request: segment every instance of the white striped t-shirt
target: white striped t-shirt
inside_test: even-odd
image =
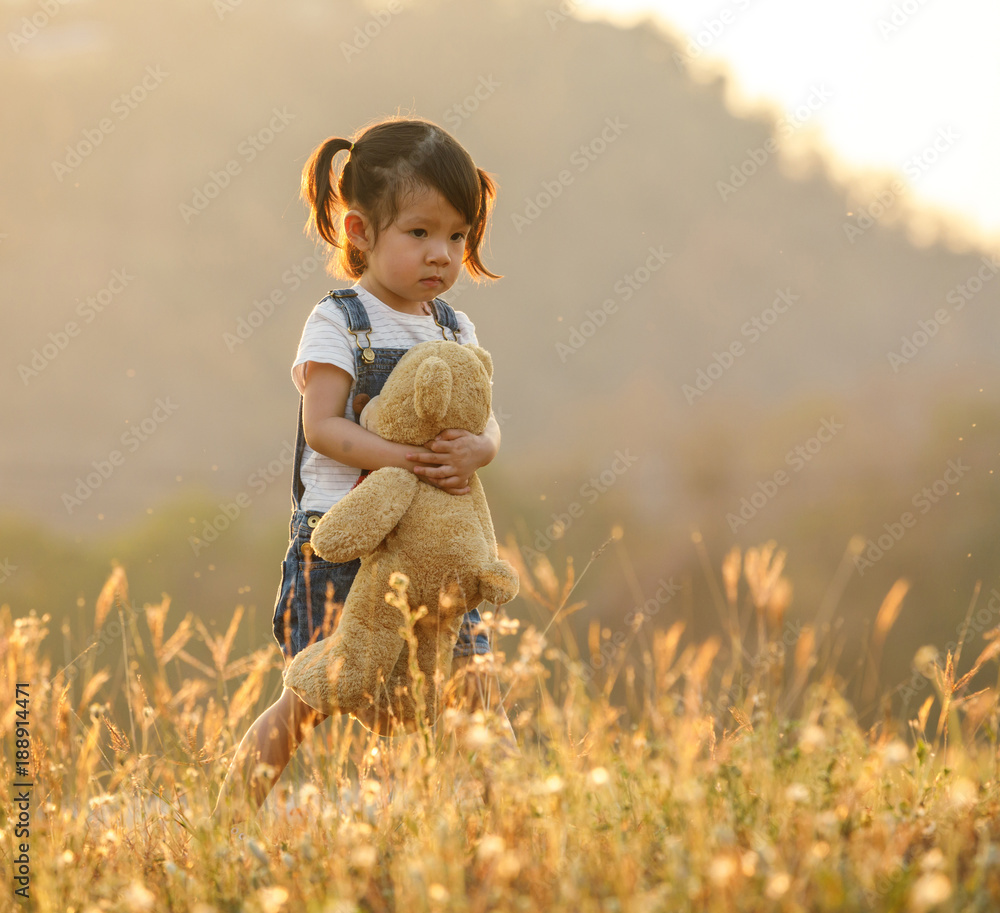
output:
[[[348,330],[346,315],[329,295],[317,304],[306,321],[292,368],[292,379],[301,395],[304,389],[309,362],[330,363],[343,369],[356,381],[355,360],[356,342]],[[404,313],[395,310],[355,283],[354,288],[366,310],[372,327],[370,343],[373,348],[397,348],[408,349],[419,343],[443,338],[441,328],[436,324],[433,316]],[[301,505],[302,509],[326,511],[352,489],[361,471],[317,452],[305,444],[300,471],[304,489]],[[474,326],[464,312],[456,310],[460,343],[478,343]],[[355,387],[353,383],[347,401],[344,417],[352,421],[356,420],[352,405]]]

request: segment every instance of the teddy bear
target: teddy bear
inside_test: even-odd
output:
[[[480,479],[473,473],[468,494],[452,496],[405,469],[385,466],[370,473],[320,519],[311,536],[311,548],[322,558],[339,563],[359,558],[362,562],[333,633],[301,650],[284,670],[283,684],[307,704],[326,715],[349,713],[374,732],[391,735],[394,728],[415,729],[419,715],[407,641],[403,638],[404,609],[410,611],[416,645],[415,664],[422,674],[423,711],[432,721],[438,713],[440,685],[450,674],[452,655],[464,614],[485,602],[500,606],[515,598],[520,584],[514,567],[499,557],[491,516]],[[365,427],[387,440],[420,447],[448,427],[482,434],[491,413],[492,358],[478,345],[439,340],[416,344],[401,357],[380,391],[363,409]]]

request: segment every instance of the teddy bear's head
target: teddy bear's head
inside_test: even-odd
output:
[[[493,367],[489,353],[475,344],[440,340],[421,343],[408,350],[401,358],[385,383],[380,394],[366,404],[360,420],[363,426],[386,440],[417,446],[425,443],[447,428],[463,429],[475,434],[483,433],[491,413],[491,391]]]

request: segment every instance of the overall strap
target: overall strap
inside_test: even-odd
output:
[[[459,338],[459,328],[457,318],[454,309],[446,302],[442,299],[436,298],[431,302],[434,312],[435,323],[442,329],[442,335],[447,341],[448,337],[446,330],[450,330],[453,340],[458,342]]]
[[[371,347],[370,336],[372,329],[367,312],[359,297],[353,288],[332,290],[328,293],[334,300],[337,305],[345,314],[349,330],[361,351],[361,357],[367,363],[371,363],[375,357]],[[359,333],[365,333],[365,345],[359,337]]]
[[[369,335],[372,329],[367,313],[355,290],[349,289],[330,290],[329,294],[341,310],[345,312],[349,330],[358,344],[361,356],[367,364],[374,361],[374,354],[371,348]],[[305,442],[303,419],[303,410],[304,398],[300,395],[297,423],[295,455],[293,465],[291,498],[293,509],[299,509],[305,490],[300,473],[302,458],[304,454]],[[363,332],[368,344],[364,346],[357,335]]]
[[[303,421],[303,408],[304,398],[300,395],[297,423],[295,453],[293,464],[292,483],[292,511],[300,509],[301,500],[305,492],[305,487],[300,475],[300,469],[305,446],[305,441]]]

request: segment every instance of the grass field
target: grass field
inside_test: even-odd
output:
[[[782,574],[785,555],[770,545],[728,555],[712,575],[724,636],[690,643],[680,623],[631,617],[624,640],[594,622],[580,644],[568,619],[579,612],[572,565],[557,573],[544,558],[529,569],[519,562],[523,593],[511,608],[523,621],[495,616],[495,668],[520,745],[521,757],[504,757],[494,715],[454,706],[414,735],[378,740],[355,723],[327,719],[303,744],[256,819],[230,833],[195,823],[211,811],[229,761],[246,728],[280,691],[280,656],[272,644],[245,657],[230,657],[242,610],[238,608],[226,635],[214,638],[193,614],[178,620],[168,601],[131,610],[124,570],[116,569],[98,598],[92,631],[47,631],[48,616],[12,617],[8,606],[0,614],[3,765],[4,909],[15,909],[18,873],[27,873],[31,901],[18,908],[45,911],[309,911],[517,911],[1000,910],[1000,811],[997,685],[972,691],[973,677],[992,673],[1000,647],[997,628],[970,633],[955,657],[924,649],[916,658],[914,718],[894,719],[890,689],[878,684],[877,671],[906,594],[905,581],[892,588],[873,621],[861,693],[881,710],[862,728],[825,628],[786,623],[792,587]],[[74,645],[66,668],[50,660],[60,637]],[[15,800],[30,795],[25,818]]]

